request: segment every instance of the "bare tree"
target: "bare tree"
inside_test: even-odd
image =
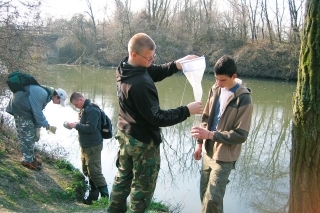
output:
[[[237,27],[235,27],[239,29],[238,34],[240,38],[242,41],[246,41],[248,38],[248,20],[249,22],[248,15],[248,9],[246,4],[246,0],[240,0],[240,2],[237,1],[239,0],[229,0],[229,2],[232,6],[232,8],[234,15],[238,17],[237,19],[238,23],[237,22],[238,26]]]
[[[290,39],[295,43],[299,42],[300,40],[300,31],[298,21],[298,14],[299,10],[301,10],[302,5],[304,2],[304,0],[301,0],[300,3],[300,4],[297,8],[295,0],[288,0],[289,10],[290,14],[291,28],[291,34]]]
[[[131,21],[131,17],[130,19],[131,13],[131,0],[123,0],[125,1],[119,0],[115,0],[116,5],[115,16],[115,22],[121,25],[120,30],[121,28],[121,43],[124,48],[127,49],[127,40],[132,36]]]
[[[267,27],[269,35],[269,40],[271,45],[273,46],[274,41],[273,40],[273,31],[270,19],[269,18],[267,3],[267,0],[263,0],[262,5],[263,10],[264,14],[264,18],[266,22]]]
[[[260,13],[261,25],[262,23],[261,28],[262,40],[266,39],[265,38],[265,33],[264,29],[265,31],[265,27],[264,14],[265,6],[263,2],[265,0],[261,0],[260,4],[261,6],[261,11]]]
[[[146,3],[146,11],[147,19],[149,23],[149,26],[151,26],[155,29],[157,29],[161,26],[163,28],[169,27],[168,26],[168,20],[167,20],[170,15],[169,14],[170,1],[168,0],[147,0]]]
[[[96,43],[97,39],[97,35],[96,22],[95,17],[92,6],[92,0],[86,0],[87,8],[88,6],[88,11],[85,11],[86,14],[88,14],[92,23],[90,26],[92,27],[93,33],[95,40]]]
[[[276,3],[276,9],[275,14],[276,20],[277,32],[278,42],[281,43],[282,41],[282,23],[284,11],[284,6],[282,8],[282,13],[280,13],[279,3],[278,0],[276,0],[275,5]],[[283,5],[285,4],[281,4]]]
[[[250,13],[249,14],[250,23],[251,35],[251,40],[252,42],[257,41],[257,31],[256,27],[257,21],[256,22],[257,16],[257,11],[259,0],[256,0],[255,5],[252,5],[252,4],[251,0],[249,2]]]
[[[0,0],[0,72],[4,70],[11,72],[14,69],[35,69],[36,62],[41,60],[42,58],[41,41],[42,28],[38,10],[37,9],[40,5],[40,1],[14,1],[6,0],[4,1]]]

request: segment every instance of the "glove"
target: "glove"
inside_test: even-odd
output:
[[[37,142],[40,140],[40,128],[36,128],[35,137],[34,136],[34,141]]]
[[[46,130],[50,130],[50,125],[49,123],[46,127]]]
[[[56,132],[57,127],[53,126],[50,126],[50,133],[51,131],[54,135]]]

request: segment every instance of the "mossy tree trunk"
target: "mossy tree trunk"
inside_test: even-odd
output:
[[[290,188],[289,213],[316,213],[320,212],[320,0],[307,0],[306,7],[305,21],[299,62],[297,87],[294,96],[293,113],[292,148],[290,170]]]

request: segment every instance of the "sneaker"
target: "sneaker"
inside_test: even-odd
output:
[[[41,169],[42,168],[37,166],[33,163],[35,162],[28,162],[22,161],[21,164],[22,165],[27,168],[33,170],[40,171]]]
[[[36,166],[41,167],[42,167],[42,162],[38,159],[35,157],[33,158],[33,162]]]

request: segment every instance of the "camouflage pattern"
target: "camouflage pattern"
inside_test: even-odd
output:
[[[200,197],[202,204],[202,213],[223,213],[223,198],[226,190],[226,186],[229,182],[228,178],[230,174],[233,168],[234,170],[235,162],[227,162],[217,161],[211,158],[206,154],[204,154],[202,162],[202,168],[200,184]]]
[[[129,207],[132,212],[137,213],[144,213],[146,209],[150,206],[151,200],[153,196],[160,167],[160,151],[159,146],[155,146],[153,143],[147,144],[137,140],[119,131],[118,132],[116,137],[120,146],[120,150],[118,154],[117,165],[118,171],[115,177],[110,199],[110,205],[107,212],[114,213],[125,213],[127,209],[126,201],[130,193],[130,202]]]
[[[22,155],[22,161],[29,162],[33,162],[34,154],[34,150],[36,135],[36,129],[34,124],[32,120],[26,118],[18,115],[14,116],[16,128],[20,146],[20,151]]]

